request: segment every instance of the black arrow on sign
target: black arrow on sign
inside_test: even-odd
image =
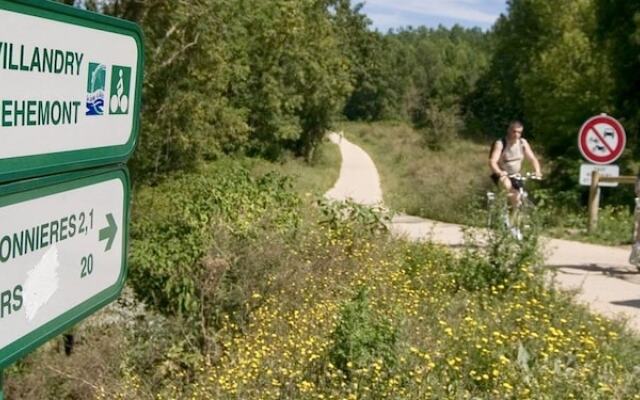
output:
[[[113,215],[110,213],[105,215],[108,223],[107,227],[100,229],[99,234],[99,241],[102,241],[108,239],[105,249],[105,252],[110,250],[111,248],[117,232],[117,226],[114,219]]]

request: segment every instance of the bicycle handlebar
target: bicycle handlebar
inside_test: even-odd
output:
[[[532,173],[528,172],[523,175],[519,173],[515,174],[511,174],[507,175],[509,178],[518,180],[522,181],[533,180],[541,181],[542,177]]]

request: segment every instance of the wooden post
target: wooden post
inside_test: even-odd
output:
[[[592,173],[591,185],[590,188],[588,206],[589,217],[588,222],[588,233],[592,233],[596,229],[597,225],[598,212],[600,196],[600,189],[599,185],[600,177],[599,171],[595,170]]]

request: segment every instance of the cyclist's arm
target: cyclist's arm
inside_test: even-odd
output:
[[[489,165],[493,173],[499,176],[505,175],[507,173],[500,169],[498,163],[503,149],[503,145],[501,141],[497,141],[492,150],[489,160]]]
[[[533,167],[537,176],[540,177],[542,176],[540,164],[532,149],[527,141],[525,141],[524,144],[524,150],[525,156],[533,165]]]

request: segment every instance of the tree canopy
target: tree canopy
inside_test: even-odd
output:
[[[189,169],[202,160],[224,153],[242,151],[276,160],[288,151],[309,158],[322,135],[339,118],[370,121],[392,119],[409,121],[424,134],[426,144],[437,149],[443,142],[461,134],[480,139],[502,135],[509,120],[521,119],[538,147],[550,155],[579,159],[574,143],[578,128],[591,115],[605,112],[619,118],[627,128],[632,148],[636,148],[640,114],[640,4],[629,0],[508,0],[507,9],[489,32],[457,26],[450,28],[406,27],[384,33],[374,30],[361,5],[347,0],[171,0],[161,1],[114,0],[82,2],[86,8],[139,22],[145,34],[146,56],[143,114],[140,145],[131,164],[134,174],[149,178],[178,169]],[[631,160],[631,149],[625,159]]]

